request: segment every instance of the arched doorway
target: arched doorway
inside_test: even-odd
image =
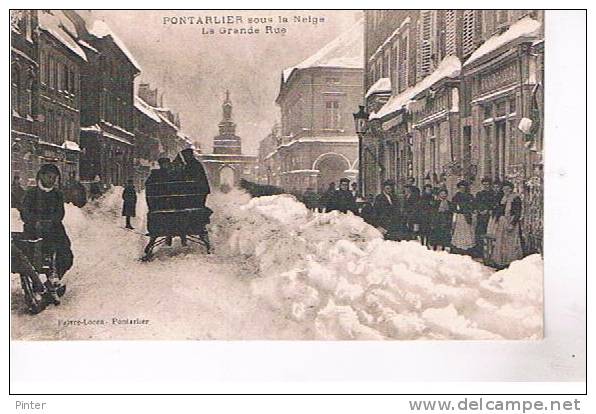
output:
[[[234,169],[228,166],[223,166],[219,172],[219,184],[221,192],[227,192],[231,190],[235,185],[235,173]]]
[[[313,170],[318,170],[319,174],[318,179],[318,186],[325,188],[333,181],[337,186],[340,179],[345,176],[345,171],[350,169],[350,161],[344,156],[337,153],[326,153],[318,157],[313,164]]]

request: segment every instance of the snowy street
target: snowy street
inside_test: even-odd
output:
[[[385,242],[376,229],[366,224],[358,217],[336,213],[314,214],[290,196],[283,195],[251,199],[237,190],[227,194],[215,193],[207,202],[214,211],[210,232],[214,252],[208,256],[200,246],[181,247],[176,238],[172,247],[158,247],[154,261],[146,263],[138,261],[147,238],[143,236],[146,211],[144,197],[140,197],[134,231],[125,230],[121,215],[121,188],[116,188],[98,201],[89,204],[82,209],[67,205],[65,224],[73,246],[75,265],[66,275],[68,289],[60,307],[51,305],[39,315],[33,316],[26,313],[18,276],[11,275],[12,307],[12,338],[17,339],[520,339],[536,339],[542,337],[542,259],[535,255],[513,263],[510,268],[496,273],[467,257],[428,250],[414,242]],[[19,230],[18,213],[13,209],[11,220],[12,230]]]

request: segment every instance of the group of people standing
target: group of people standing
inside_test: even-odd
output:
[[[424,184],[422,191],[417,187],[413,178],[409,178],[402,194],[397,194],[394,182],[390,180],[384,181],[381,193],[376,196],[369,194],[364,200],[358,199],[357,184],[343,178],[337,190],[334,183],[330,183],[328,190],[318,197],[310,188],[303,196],[303,201],[311,210],[326,211],[337,210],[344,213],[349,211],[360,216],[368,223],[378,228],[387,240],[418,240],[424,245],[435,250],[444,250],[483,258],[488,263],[498,268],[507,266],[513,261],[523,258],[521,230],[522,201],[514,191],[514,185],[508,181],[501,181],[484,178],[481,182],[483,188],[474,195],[470,191],[470,185],[465,179],[458,183],[456,192],[451,198],[446,186],[436,187],[429,182]]]

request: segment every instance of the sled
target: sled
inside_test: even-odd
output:
[[[171,245],[173,238],[180,237],[184,246],[188,241],[204,246],[209,254],[211,247],[206,226],[210,223],[210,217],[213,211],[204,205],[206,195],[199,192],[197,181],[169,179],[171,180],[151,183],[146,182],[146,198],[148,207],[147,222],[147,234],[149,241],[145,247],[142,261],[150,261],[153,257],[154,248],[164,244]]]
[[[44,248],[42,238],[27,238],[23,232],[11,232],[11,240],[15,247],[19,249],[36,273],[39,280],[43,285],[45,289],[40,295],[39,300],[34,293],[34,282],[29,274],[20,273],[21,286],[23,291],[26,304],[28,309],[31,314],[37,314],[44,310],[48,304],[53,302],[50,293],[52,287],[50,284],[50,277],[55,275],[56,271],[56,252],[52,249]],[[56,291],[57,295],[61,297],[66,293],[66,285],[61,285]],[[44,275],[46,279],[44,283],[39,276]]]

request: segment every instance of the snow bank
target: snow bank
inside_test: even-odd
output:
[[[377,230],[352,214],[310,212],[291,195],[277,195],[246,200],[246,195],[230,194],[215,207],[214,244],[219,255],[240,255],[255,264],[259,276],[252,279],[252,291],[294,320],[307,324],[312,330],[314,337],[322,339],[518,339],[539,338],[542,334],[542,260],[537,254],[514,263],[507,269],[496,273],[466,256],[430,251],[417,243],[385,241]]]

